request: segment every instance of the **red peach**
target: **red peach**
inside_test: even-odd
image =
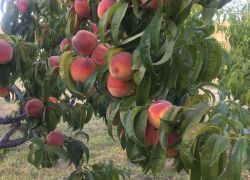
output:
[[[179,134],[175,131],[171,132],[168,136],[168,147],[170,147],[176,143],[178,142],[179,138]]]
[[[13,48],[9,42],[5,40],[1,39],[0,40],[0,64],[6,64],[12,60],[13,52]]]
[[[53,71],[53,73],[56,73],[54,74],[58,73],[59,69],[59,66],[60,56],[52,56],[50,57],[49,58],[50,64]]]
[[[9,91],[7,87],[0,87],[0,97],[6,98],[4,97],[8,96],[9,92]]]
[[[111,75],[115,78],[123,81],[127,81],[131,79],[132,79],[133,74],[132,67],[132,54],[128,52],[120,52],[112,57],[111,62],[109,69]]]
[[[88,4],[88,0],[75,0],[74,4],[74,8],[77,15],[81,17],[85,17],[86,18],[90,16],[89,6]]]
[[[86,82],[91,75],[95,70],[95,66],[93,60],[91,58],[77,57],[72,63],[70,67],[71,76],[73,80],[82,82],[82,83]]]
[[[122,97],[127,96],[133,93],[134,91],[134,83],[132,82],[124,82],[114,78],[115,77],[111,77],[113,76],[111,75],[108,76],[107,84],[107,88],[110,94],[115,97]]]
[[[106,64],[105,59],[105,54],[108,50],[108,47],[105,47],[109,45],[106,45],[106,46],[103,44],[99,44],[94,50],[92,53],[91,57],[96,65],[99,66],[104,66]]]
[[[17,8],[19,11],[19,12],[23,14],[28,10],[29,4],[28,0],[17,0]]]
[[[55,104],[58,104],[58,100],[54,97],[49,97],[48,102]]]
[[[164,117],[165,113],[166,113],[172,108],[172,104],[169,102],[165,100],[159,100],[150,105],[149,109],[148,110],[148,115],[149,121],[155,128],[159,129],[160,127],[160,122],[163,117]]]
[[[59,131],[53,131],[49,133],[46,137],[47,144],[50,146],[59,147],[63,146],[65,138],[65,136]]]
[[[98,27],[96,23],[91,23],[91,28],[93,33],[96,34],[98,33]]]
[[[97,36],[91,32],[84,30],[79,30],[76,35],[72,38],[72,45],[75,50],[82,55],[86,56],[91,54],[96,47],[98,43],[98,41]]]
[[[115,3],[116,3],[116,0],[103,0],[99,3],[98,7],[97,12],[99,18],[101,18],[110,7]]]
[[[146,127],[145,134],[145,142],[147,146],[154,145],[156,145],[158,143],[160,134],[159,130],[157,130],[149,123],[148,122]]]
[[[39,99],[34,98],[34,99],[29,100],[26,104],[25,109],[26,114],[31,117],[33,117],[39,119],[41,117],[43,109],[44,109],[44,106],[43,102]]]
[[[61,41],[60,46],[60,51],[63,52],[66,50],[68,50],[71,45],[71,40],[69,38],[65,38]]]

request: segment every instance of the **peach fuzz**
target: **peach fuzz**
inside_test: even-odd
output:
[[[85,17],[86,18],[90,16],[90,12],[88,2],[88,0],[75,0],[74,4],[74,8],[77,15],[81,17]]]
[[[159,100],[150,105],[149,109],[148,110],[148,117],[149,121],[155,128],[159,129],[160,127],[161,118],[163,118],[165,114],[166,113],[172,108],[172,104],[169,102],[165,100]]]
[[[2,39],[0,39],[0,64],[6,64],[12,60],[13,54],[13,48],[11,44],[7,41]]]
[[[99,3],[98,7],[97,12],[99,18],[101,18],[110,7],[115,3],[116,3],[116,0],[103,0]]]
[[[19,11],[19,12],[23,14],[28,10],[29,4],[28,0],[17,0],[17,8]]]
[[[0,87],[0,97],[6,98],[4,97],[8,96],[9,92],[9,91],[7,87]]]
[[[46,137],[46,141],[49,146],[59,147],[63,146],[65,138],[65,136],[59,131],[53,131],[49,133]]]
[[[122,97],[127,96],[133,93],[135,88],[134,83],[132,82],[124,82],[120,80],[116,79],[109,74],[107,82],[107,88],[110,94],[114,97]]]
[[[112,57],[111,62],[109,68],[110,73],[113,77],[123,81],[127,81],[131,79],[132,79],[133,75],[132,66],[133,66],[132,61],[132,54],[128,52],[120,52]]]
[[[154,145],[156,145],[158,143],[160,134],[159,130],[156,129],[149,123],[148,122],[146,127],[145,134],[145,142],[147,146]]]
[[[78,81],[83,83],[86,82],[91,75],[95,70],[95,66],[93,60],[91,58],[77,57],[72,63],[70,67],[70,70],[71,76],[74,81]]]
[[[60,51],[63,52],[68,49],[69,49],[69,48],[71,45],[71,40],[69,38],[65,38],[61,41],[60,46]]]
[[[105,55],[108,50],[109,45],[99,44],[94,50],[92,53],[91,57],[96,65],[99,66],[104,66],[106,64],[105,59]]]
[[[26,114],[31,117],[38,118],[38,119],[41,118],[44,107],[44,106],[43,102],[39,99],[34,98],[34,99],[29,100],[26,104],[25,109]]]
[[[96,35],[94,33],[84,30],[79,30],[76,35],[72,38],[72,45],[75,50],[80,54],[84,56],[87,56],[91,54],[98,44],[98,40]]]

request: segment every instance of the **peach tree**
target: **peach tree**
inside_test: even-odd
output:
[[[211,87],[223,92],[218,84],[214,83],[228,54],[212,36],[214,30],[213,15],[231,0],[101,0],[46,0],[2,0],[1,5],[3,15],[1,26],[4,33],[0,35],[0,94],[6,101],[17,102],[19,106],[18,111],[9,116],[0,118],[0,124],[11,125],[0,141],[0,148],[10,148],[28,142],[29,146],[28,162],[39,168],[50,168],[60,159],[74,164],[76,169],[68,179],[124,179],[128,178],[123,170],[114,167],[112,163],[87,164],[89,159],[89,151],[86,143],[79,140],[76,136],[83,135],[87,141],[89,137],[84,130],[84,126],[93,116],[104,121],[111,139],[117,137],[129,160],[142,168],[144,173],[151,171],[154,175],[160,172],[169,158],[174,159],[173,167],[178,172],[184,170],[190,175],[190,179],[240,179],[243,166],[249,162],[247,157],[249,136],[249,112],[231,99],[218,101]],[[63,121],[75,132],[75,137],[68,136],[56,129],[58,124]],[[17,139],[10,138],[18,130],[23,136]]]

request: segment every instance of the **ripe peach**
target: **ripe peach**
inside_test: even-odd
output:
[[[96,34],[98,33],[98,27],[96,23],[91,23],[91,28],[93,33]]]
[[[147,146],[154,145],[156,145],[158,143],[160,134],[159,130],[157,130],[149,123],[148,122],[146,127],[145,134],[145,141]]]
[[[101,18],[108,9],[115,3],[116,3],[116,0],[103,0],[99,3],[98,7],[97,12],[99,18]]]
[[[68,50],[71,45],[71,40],[69,38],[65,38],[61,41],[60,46],[60,51],[63,52],[66,50]]]
[[[50,64],[54,74],[57,74],[59,70],[59,66],[60,56],[53,56],[49,57]]]
[[[120,52],[112,57],[111,62],[109,69],[111,75],[115,78],[123,81],[127,81],[131,79],[132,79],[133,74],[132,67],[132,54],[128,52]]]
[[[133,93],[134,91],[134,83],[132,82],[124,82],[114,78],[115,77],[111,77],[113,76],[111,75],[108,76],[107,84],[107,88],[110,94],[115,97],[122,97],[127,96]]]
[[[17,0],[17,8],[19,11],[19,12],[23,14],[28,10],[29,4],[28,0]]]
[[[88,4],[88,0],[75,0],[74,4],[74,8],[77,15],[81,17],[85,17],[86,18],[90,16],[89,6]]]
[[[86,82],[91,75],[95,70],[95,66],[93,60],[91,58],[77,57],[72,63],[70,67],[71,76],[73,80],[82,82],[82,83]]]
[[[159,129],[160,127],[160,123],[161,119],[165,114],[166,113],[171,109],[172,105],[171,103],[165,100],[159,100],[150,105],[149,109],[148,110],[148,115],[149,121],[155,128]]]
[[[31,117],[33,117],[39,119],[41,117],[43,109],[44,109],[44,106],[43,102],[39,99],[34,98],[34,99],[29,100],[26,104],[25,109],[26,114]]]
[[[91,54],[96,47],[98,43],[98,41],[97,36],[91,32],[84,30],[79,30],[76,35],[72,38],[72,45],[75,50],[82,55],[86,56]]]
[[[4,97],[8,96],[9,92],[9,91],[7,87],[0,87],[0,97],[6,98]]]
[[[12,60],[13,52],[13,48],[9,42],[5,40],[1,39],[0,40],[0,64],[6,64]]]
[[[104,66],[106,62],[105,61],[105,54],[108,50],[108,46],[107,48],[104,44],[99,44],[94,50],[92,53],[91,57],[96,65],[99,66]]]
[[[49,97],[48,102],[55,104],[58,104],[58,100],[54,97]]]
[[[59,131],[53,131],[49,133],[46,137],[47,144],[50,146],[59,147],[63,146],[65,138],[65,136]]]

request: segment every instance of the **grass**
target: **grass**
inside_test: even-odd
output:
[[[106,126],[102,120],[93,118],[85,127],[84,130],[89,134],[90,138],[89,142],[87,144],[90,150],[90,159],[89,164],[92,164],[100,162],[104,162],[109,160],[113,161],[115,165],[123,169],[129,173],[132,180],[149,180],[154,179],[165,180],[169,179],[174,180],[183,180],[188,179],[187,174],[181,174],[179,175],[171,171],[168,164],[172,162],[170,161],[168,162],[163,170],[159,175],[155,177],[150,174],[143,175],[141,169],[137,166],[129,162],[126,156],[126,153],[121,147],[118,140],[114,141],[110,137],[107,132]],[[0,180],[29,180],[33,179],[38,180],[59,180],[66,179],[70,173],[74,170],[74,166],[70,166],[65,162],[59,161],[56,166],[50,169],[41,169],[39,170],[27,162],[28,146],[26,144],[19,147],[13,149],[7,150],[0,150]],[[3,117],[7,115],[18,107],[15,105],[9,104],[5,102],[0,97],[0,117]],[[63,131],[67,135],[73,135],[73,132],[69,129],[65,123],[60,123],[57,129]],[[5,130],[8,129],[8,126],[0,126],[0,135],[2,135]]]

